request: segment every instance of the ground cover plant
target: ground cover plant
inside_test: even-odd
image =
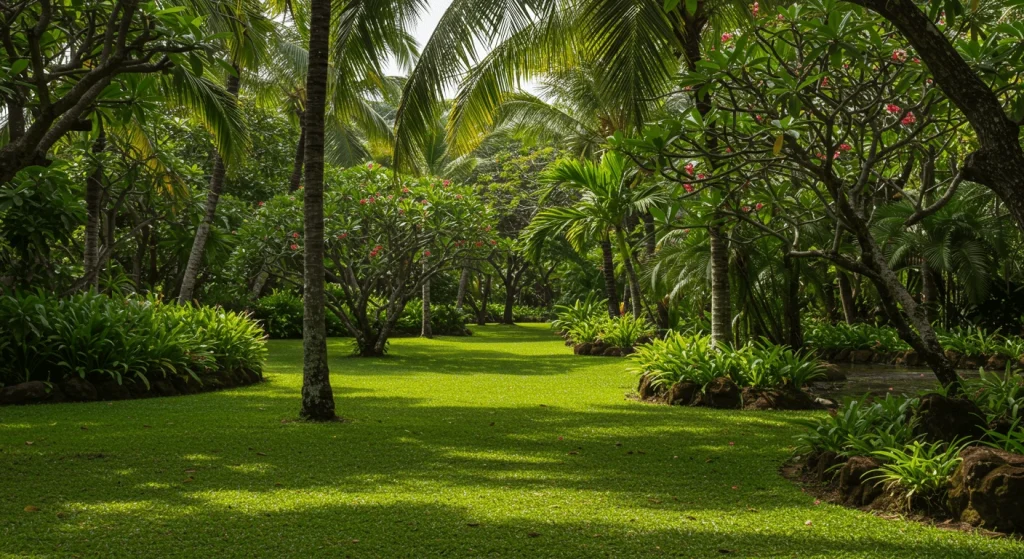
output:
[[[142,385],[148,390],[153,382],[173,379],[184,382],[209,380],[223,373],[260,376],[265,355],[264,335],[258,324],[246,315],[215,308],[169,305],[156,298],[113,298],[91,292],[59,299],[42,293],[0,297],[0,386],[39,381],[53,385],[72,379],[120,385]]]
[[[621,397],[634,383],[618,361],[577,359],[544,325],[480,327],[472,338],[394,339],[388,359],[351,360],[346,340],[330,340],[331,368],[339,406],[348,422],[322,424],[294,421],[301,381],[299,342],[270,340],[265,384],[183,398],[11,408],[0,410],[0,441],[7,483],[0,483],[0,556],[192,557],[199,553],[222,557],[339,555],[357,557],[431,556],[468,557],[647,557],[673,553],[691,557],[752,556],[851,557],[1018,557],[1024,550],[1023,543],[890,520],[822,502],[776,474],[808,413],[742,413],[709,409],[638,405]]]

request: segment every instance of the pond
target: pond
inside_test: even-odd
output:
[[[867,393],[874,395],[883,395],[887,393],[912,395],[939,387],[939,383],[931,369],[922,366],[912,367],[903,367],[890,365],[857,363],[859,364],[839,364],[839,368],[847,377],[847,381],[814,383],[809,389],[814,395],[838,401],[845,397],[862,396]],[[976,371],[960,370],[958,372],[963,378],[976,378],[980,374]]]

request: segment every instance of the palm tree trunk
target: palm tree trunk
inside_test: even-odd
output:
[[[800,285],[799,264],[798,260],[785,256],[783,260],[787,290],[784,302],[785,310],[784,314],[787,328],[787,342],[792,348],[797,349],[803,347],[802,329],[800,319],[799,289]]]
[[[732,319],[730,286],[729,281],[729,262],[728,243],[720,225],[709,226],[712,294],[711,311],[712,340],[717,345],[724,345],[732,342],[731,323]]]
[[[463,310],[465,296],[467,291],[470,273],[469,267],[464,265],[461,272],[456,301],[456,311],[460,316]]]
[[[304,211],[303,376],[301,417],[316,421],[327,421],[335,419],[335,405],[330,381],[327,354],[325,312],[324,217],[323,201],[324,191],[324,151],[325,109],[327,92],[329,41],[331,26],[331,0],[311,0],[307,79],[307,103],[304,117],[306,135],[304,153],[305,178]]]
[[[616,227],[615,232],[619,251],[625,268],[627,281],[630,294],[631,311],[635,318],[639,318],[642,313],[642,301],[638,279],[633,262],[632,256],[628,246],[624,232],[620,227]]]
[[[422,288],[422,313],[421,336],[425,338],[432,338],[431,317],[430,286],[430,280],[426,279],[423,283]],[[425,256],[422,262],[423,272],[427,273],[428,265]]]
[[[199,271],[201,266],[206,243],[209,237],[211,227],[216,214],[216,210],[225,180],[226,170],[222,157],[214,150],[214,162],[204,212],[204,216],[197,229],[179,293],[178,303],[183,305],[192,300]],[[236,74],[229,74],[226,81],[226,88],[232,103],[236,102],[240,86],[240,81],[237,75],[239,68],[235,66]]]
[[[301,184],[303,176],[303,165],[305,145],[306,131],[305,126],[301,122],[304,116],[300,111],[299,117],[300,119],[300,134],[295,153],[292,173],[289,180],[289,190],[293,192],[297,191]]]
[[[99,253],[103,190],[104,167],[100,159],[101,154],[106,146],[106,137],[101,122],[99,133],[92,146],[92,151],[97,157],[96,166],[86,180],[86,191],[85,196],[87,212],[87,218],[84,243],[84,290],[97,289],[99,272]]]
[[[619,314],[619,303],[614,272],[614,265],[613,254],[610,239],[606,237],[600,241],[602,254],[604,283],[605,287],[608,309],[610,318],[616,318]]]
[[[837,271],[841,303],[843,307],[844,317],[847,324],[851,324],[855,323],[857,319],[857,315],[853,292],[848,275],[842,271]]]

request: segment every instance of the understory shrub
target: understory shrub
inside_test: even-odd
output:
[[[600,342],[610,347],[621,348],[631,348],[642,342],[648,341],[655,333],[655,327],[644,317],[637,318],[627,314],[613,319],[602,313],[591,314],[588,318],[573,318],[565,333],[568,340],[575,344]],[[569,324],[568,319],[562,323]]]
[[[741,387],[766,388],[786,386],[800,387],[824,374],[823,364],[813,357],[785,346],[779,346],[767,343],[752,344],[736,347],[716,347],[712,342],[711,337],[697,334],[690,336],[671,331],[662,339],[654,339],[650,343],[639,346],[633,356],[635,373],[647,376],[653,385],[666,388],[678,382],[693,382],[704,387],[717,377],[727,377]]]
[[[96,381],[112,380],[120,384],[129,379],[148,385],[153,380],[175,376],[191,376],[201,380],[202,376],[226,370],[260,373],[265,355],[264,335],[258,324],[246,315],[217,308],[168,305],[155,298],[113,298],[94,293],[83,293],[64,298],[39,293],[0,297],[0,384],[6,385],[30,381],[58,382],[73,377]]]
[[[524,305],[513,305],[512,310],[513,318],[513,322],[520,323],[530,323],[545,322],[551,319],[553,315],[550,309],[543,307],[536,307]],[[504,315],[504,304],[500,303],[491,303],[487,305],[487,312],[489,320],[494,321],[500,321]]]
[[[258,299],[251,314],[262,326],[267,335],[273,339],[297,339],[302,337],[303,325],[303,302],[301,297],[293,292],[285,290],[274,290],[271,294]],[[332,337],[349,335],[338,316],[327,309],[325,316],[327,335]]]
[[[601,299],[591,292],[583,301],[578,299],[571,305],[555,305],[555,319],[551,322],[552,328],[559,332],[567,333],[578,323],[590,321],[607,315],[607,304],[606,299]]]
[[[455,305],[432,305],[430,311],[432,332],[436,335],[446,335],[459,336],[468,334],[465,316],[457,311]],[[395,326],[396,333],[415,335],[422,332],[422,299],[413,299],[406,303],[401,316]]]
[[[888,491],[899,496],[901,507],[906,510],[922,506],[929,509],[939,509],[950,479],[961,461],[960,453],[966,444],[940,442],[926,443],[914,441],[901,448],[892,448],[876,451],[872,454],[885,462],[867,479],[881,482]]]
[[[894,328],[860,323],[856,324],[812,322],[804,326],[805,341],[808,346],[819,350],[832,351],[845,349],[854,350],[862,350],[867,349],[886,352],[905,351],[911,348],[901,339]],[[989,332],[979,327],[959,327],[946,331],[936,331],[941,345],[946,350],[952,350],[963,356],[978,357],[1002,356],[1015,363],[1024,356],[1024,338],[1016,336],[1004,336],[998,330]]]

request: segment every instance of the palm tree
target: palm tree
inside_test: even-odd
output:
[[[303,351],[304,355],[301,417],[316,421],[329,421],[335,419],[335,405],[329,375],[327,356],[325,312],[324,224],[323,198],[324,194],[324,137],[329,65],[329,46],[331,26],[331,0],[311,0],[310,5],[308,60],[306,94],[306,107],[304,113],[305,145],[304,153],[305,183],[303,223],[304,227]]]
[[[542,174],[542,179],[553,186],[570,185],[582,190],[582,199],[575,206],[548,208],[540,211],[525,230],[526,244],[530,252],[536,254],[546,237],[563,233],[574,249],[579,251],[588,240],[598,240],[602,247],[606,288],[610,300],[614,299],[614,266],[612,260],[612,240],[626,271],[632,313],[638,317],[642,312],[642,299],[632,251],[627,240],[626,219],[643,211],[663,200],[661,190],[656,184],[645,185],[637,174],[632,172],[626,158],[615,152],[608,152],[597,162],[566,159],[557,161]],[[609,307],[610,314],[617,314],[617,310]]]

